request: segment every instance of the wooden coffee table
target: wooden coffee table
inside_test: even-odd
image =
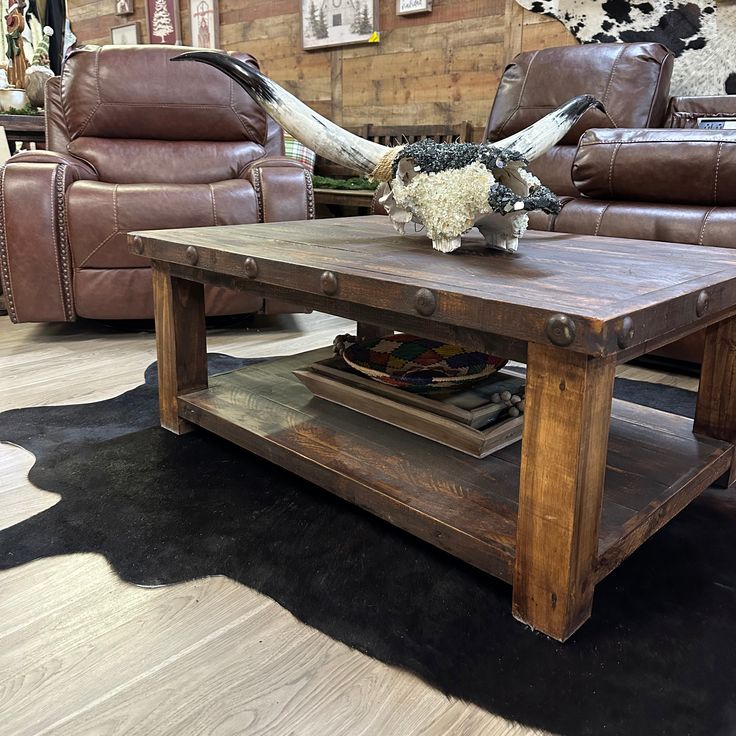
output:
[[[397,236],[384,216],[142,232],[131,235],[131,250],[153,260],[162,426],[180,434],[198,424],[364,508],[513,585],[513,616],[557,639],[565,640],[590,616],[595,584],[721,475],[731,482],[736,406],[736,252],[726,249],[549,233],[529,233],[514,256],[478,247],[477,252],[447,255],[434,251],[422,235]],[[294,356],[207,379],[203,287],[204,282],[301,303],[314,309],[356,320],[361,336],[384,333],[381,325],[527,361],[528,375],[523,440],[481,461],[315,397],[291,374],[319,356]],[[695,423],[677,416],[612,399],[615,366],[705,326],[707,338]]]

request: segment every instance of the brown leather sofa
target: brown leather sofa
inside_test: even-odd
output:
[[[551,49],[518,55],[505,71],[488,121],[487,136],[492,141],[519,130],[576,94],[592,93],[604,102],[607,115],[596,110],[588,112],[560,144],[533,165],[534,173],[562,198],[563,208],[556,217],[533,212],[529,226],[552,231],[729,247],[736,247],[736,130],[696,130],[698,117],[736,117],[736,100],[732,97],[668,98],[672,55],[660,44],[595,44]],[[667,356],[698,363],[702,354],[702,335],[694,335],[660,351]]]
[[[315,216],[311,180],[303,165],[284,157],[281,131],[244,92],[223,75],[204,65],[174,64],[168,60],[182,50],[176,47],[141,46],[133,47],[84,47],[71,53],[60,77],[49,81],[46,91],[47,151],[23,152],[10,159],[0,174],[0,266],[8,311],[14,322],[71,321],[77,318],[129,319],[150,318],[153,314],[150,270],[145,260],[129,253],[125,234],[132,230],[204,226],[304,219]],[[210,287],[205,298],[209,315],[261,312],[302,311],[300,307],[239,292]],[[240,55],[246,61],[257,63],[250,55]]]

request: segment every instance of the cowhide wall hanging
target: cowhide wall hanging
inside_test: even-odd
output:
[[[672,50],[676,57],[670,94],[681,96],[736,94],[736,0],[695,0],[691,2],[679,2],[675,0],[645,0],[638,2],[627,0],[516,0],[522,7],[533,12],[549,15],[561,21],[581,43],[602,42],[632,42],[649,41],[660,42]]]

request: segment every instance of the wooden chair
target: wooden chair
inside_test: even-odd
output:
[[[418,141],[427,138],[440,142],[467,142],[472,140],[472,126],[470,122],[464,121],[453,126],[439,125],[414,125],[407,126],[377,125],[367,124],[362,126],[345,128],[352,133],[386,146],[395,146]],[[334,178],[347,178],[360,175],[355,171],[329,161],[318,155],[315,164],[315,174],[322,176]]]

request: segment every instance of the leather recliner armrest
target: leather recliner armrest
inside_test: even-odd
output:
[[[675,129],[592,129],[585,132],[579,142],[572,168],[573,182],[584,196],[601,200],[632,201],[709,206],[736,206],[736,131],[725,130]]]
[[[712,96],[674,97],[670,99],[666,117],[666,127],[679,129],[686,128],[698,128],[698,118],[736,118],[736,96],[732,95]]]
[[[311,175],[306,167],[293,159],[285,157],[264,157],[248,164],[241,173],[241,177],[251,182],[256,193],[258,203],[259,221],[264,222],[292,221],[296,220],[313,219],[315,215],[314,196]]]
[[[13,322],[44,321],[73,321],[75,317],[72,289],[72,269],[68,244],[65,193],[71,183],[80,179],[97,179],[96,173],[90,166],[71,157],[48,151],[28,152],[16,154],[0,170],[0,260],[3,288],[10,317]]]

